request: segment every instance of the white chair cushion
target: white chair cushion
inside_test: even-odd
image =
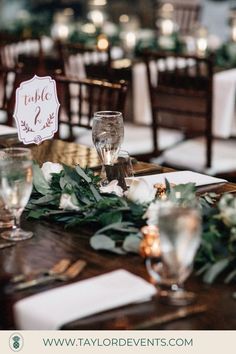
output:
[[[132,124],[125,124],[124,135],[124,142],[122,145],[122,149],[127,150],[131,155],[135,155],[149,153],[153,151],[152,132],[152,128],[148,126],[140,126]],[[183,134],[179,131],[167,129],[159,129],[158,135],[159,139],[159,149],[162,150],[172,146],[179,142],[183,140]]]
[[[93,130],[84,128],[78,127],[79,128],[75,127],[77,128],[73,128],[74,134],[76,135],[76,139],[75,141],[76,143],[84,145],[90,147],[94,147],[92,139],[92,131]]]
[[[81,144],[85,145],[90,147],[93,146],[92,139],[92,131],[88,129],[81,127],[73,127],[73,134],[76,138],[75,137],[75,142]],[[69,126],[66,124],[61,123],[60,126],[60,135],[61,139],[67,139],[69,136]]]
[[[17,133],[17,129],[14,127],[9,126],[5,125],[0,125],[0,135],[14,134]]]
[[[227,172],[234,170],[236,170],[236,141],[230,140],[214,140],[212,148],[212,166],[210,169],[205,167],[206,161],[206,146],[204,138],[200,138],[196,139],[188,140],[166,151],[162,155],[162,162],[170,166],[193,170],[199,172],[204,172],[209,174],[213,174]]]
[[[128,151],[130,155],[135,155],[148,153],[152,152],[153,148],[152,141],[152,132],[151,127],[147,127],[139,126],[131,124],[125,124],[124,133],[124,141],[122,145],[122,149]],[[183,134],[178,131],[166,129],[159,129],[159,149],[165,149],[183,140]],[[92,137],[92,131],[81,128],[73,128],[75,133],[77,137],[75,142],[88,146],[93,146]]]

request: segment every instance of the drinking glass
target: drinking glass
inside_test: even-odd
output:
[[[92,134],[93,142],[103,166],[102,173],[105,174],[105,167],[108,166],[113,165],[116,160],[120,147],[123,141],[124,133],[123,117],[121,112],[113,111],[102,111],[94,113],[94,116],[92,130]],[[101,184],[105,184],[108,182],[106,176],[104,176]]]
[[[2,229],[9,228],[13,226],[13,221],[11,213],[5,208],[5,205],[0,195],[0,229]]]
[[[1,237],[8,240],[17,241],[24,240],[32,237],[34,233],[22,230],[20,226],[20,217],[30,197],[32,190],[32,160],[31,151],[26,148],[8,148],[1,150],[0,158],[0,194],[5,205],[12,215],[14,220],[13,228],[2,233],[1,232]]]
[[[161,253],[161,262],[156,262],[149,259],[146,264],[150,275],[155,279],[159,288],[159,296],[161,301],[173,305],[181,306],[191,304],[195,299],[195,294],[185,290],[183,284],[192,271],[194,257],[200,244],[201,226],[201,221],[200,212],[196,206],[186,206],[172,205],[174,204],[166,201],[159,211],[158,222]]]

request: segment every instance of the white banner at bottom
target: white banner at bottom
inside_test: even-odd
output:
[[[27,354],[60,354],[75,353],[108,354],[151,353],[173,354],[178,353],[185,354],[206,354],[210,353],[219,354],[225,353],[230,354],[235,354],[235,347],[236,331],[160,331],[157,330],[153,331],[0,331],[0,354],[18,353]]]

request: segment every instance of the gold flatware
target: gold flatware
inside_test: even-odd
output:
[[[161,173],[163,172],[163,168],[159,166],[154,167],[145,168],[135,171],[134,172],[134,176],[139,177],[152,174]]]
[[[205,312],[207,309],[206,305],[196,305],[188,307],[179,309],[178,310],[164,315],[158,316],[150,320],[145,321],[136,325],[129,329],[135,330],[137,330],[146,329],[155,326],[160,326],[167,323],[177,320],[186,318],[187,317]]]
[[[7,248],[12,247],[16,245],[16,243],[10,242],[6,243],[0,244],[0,250]]]
[[[72,262],[68,259],[61,259],[61,260],[52,266],[52,268],[48,269],[42,269],[37,271],[33,271],[29,273],[16,275],[11,278],[11,283],[16,283],[28,280],[33,280],[32,278],[36,279],[37,278],[40,276],[47,276],[56,274],[60,274],[66,271],[66,270],[69,266],[71,263]]]
[[[60,274],[55,274],[43,276],[35,279],[19,283],[11,287],[11,290],[14,291],[24,290],[30,288],[40,285],[47,284],[57,280],[60,281],[68,281],[73,279],[80,274],[86,265],[86,262],[82,260],[79,260],[74,263],[64,272]]]

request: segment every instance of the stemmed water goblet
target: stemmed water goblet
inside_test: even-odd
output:
[[[158,213],[158,223],[161,254],[161,261],[149,258],[146,262],[147,269],[149,273],[156,282],[159,289],[158,293],[160,301],[173,305],[181,306],[191,304],[195,299],[195,293],[184,290],[184,282],[191,273],[196,252],[200,244],[201,234],[201,218],[199,208],[195,205],[187,205],[183,206],[174,204],[171,202],[165,201],[161,206]]]
[[[120,148],[123,141],[124,133],[123,117],[121,112],[113,111],[101,111],[94,114],[92,130],[92,136],[94,144],[100,159],[102,163],[102,171],[101,175],[102,177],[102,185],[109,183],[105,174],[106,166],[112,166],[115,162]]]
[[[14,223],[12,229],[1,232],[1,237],[8,240],[15,241],[25,240],[33,236],[33,232],[22,230],[20,226],[20,217],[30,197],[32,190],[33,175],[32,170],[32,160],[31,151],[26,148],[7,148],[0,151],[0,194],[6,208],[11,214],[14,220]]]

